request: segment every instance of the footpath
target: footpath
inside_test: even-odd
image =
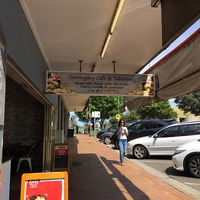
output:
[[[77,145],[72,145],[72,151],[71,170],[69,174],[69,200],[195,200],[193,198],[162,181],[131,162],[127,158],[125,161],[124,166],[119,165],[119,154],[103,144],[88,135],[76,135]]]

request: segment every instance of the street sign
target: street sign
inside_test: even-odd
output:
[[[93,111],[92,113],[92,117],[96,118],[100,118],[100,111]]]
[[[118,120],[122,119],[121,118],[121,116],[122,115],[118,114],[114,117]]]

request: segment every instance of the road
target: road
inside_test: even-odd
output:
[[[171,178],[172,178],[178,181],[195,189],[200,191],[200,179],[191,177],[190,175],[183,172],[176,171],[172,166],[173,166],[173,161],[172,163],[171,157],[152,157],[148,159],[138,160],[138,161],[150,167],[159,171],[160,172],[165,174]],[[129,157],[130,160],[134,160],[134,159]]]

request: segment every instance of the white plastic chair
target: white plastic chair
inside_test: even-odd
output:
[[[27,161],[29,165],[30,170],[32,171],[32,166],[31,157],[30,156],[33,150],[36,145],[35,143],[34,146],[33,144],[29,151],[27,155],[28,156],[22,157],[20,157],[18,161],[17,170],[17,172],[16,170],[17,173],[20,168],[21,162],[23,161]]]

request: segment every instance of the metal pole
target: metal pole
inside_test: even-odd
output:
[[[79,60],[80,66],[80,72],[82,72],[82,64],[83,60]]]
[[[95,133],[96,125],[96,118],[94,116],[94,131]]]
[[[113,65],[113,71],[115,74],[116,70],[115,67],[116,61],[112,61]]]

